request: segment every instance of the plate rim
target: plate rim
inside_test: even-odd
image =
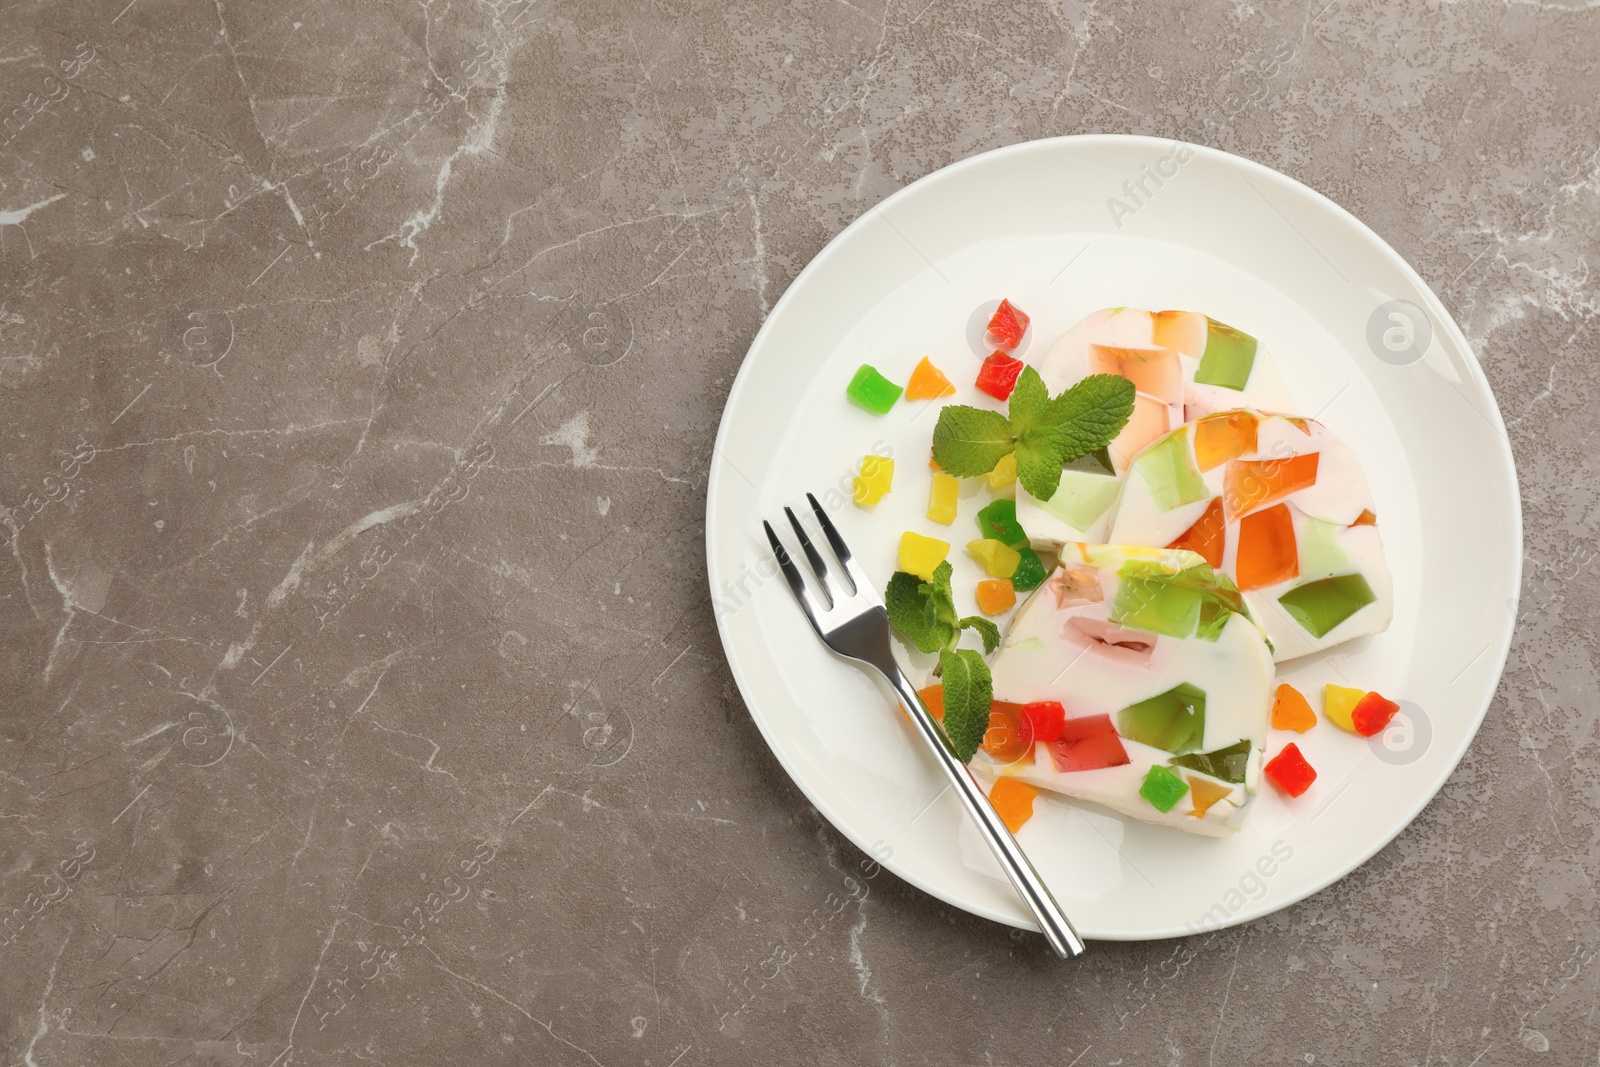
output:
[[[1497,446],[1511,485],[1511,612],[1495,638],[1499,648],[1494,684],[1472,714],[1469,728],[1433,783],[1395,825],[1393,831],[1375,837],[1347,867],[1281,899],[1263,898],[1264,907],[1254,901],[1225,921],[1202,929],[1176,926],[1135,932],[1085,934],[1089,940],[1137,942],[1209,934],[1250,922],[1301,903],[1361,868],[1405,831],[1444,788],[1480,731],[1504,674],[1516,628],[1523,573],[1524,536],[1520,482],[1502,412],[1475,350],[1434,290],[1396,249],[1354,214],[1312,187],[1271,167],[1235,153],[1174,138],[1129,134],[1072,134],[1016,142],[976,153],[929,172],[866,208],[822,247],[793,279],[764,318],[744,354],[721,413],[711,455],[705,508],[707,580],[714,604],[721,577],[717,563],[718,533],[713,518],[724,474],[716,460],[726,443],[732,410],[752,377],[752,359],[780,313],[810,275],[823,269],[853,234],[871,223],[872,216],[913,195],[922,186],[980,166],[992,166],[1010,156],[1063,149],[1107,147],[1187,148],[1223,166],[1241,168],[1247,178],[1258,177],[1291,196],[1304,197],[1377,247],[1422,296],[1438,333],[1444,335],[1464,355],[1469,380],[1489,401]],[[722,617],[715,620],[724,656],[740,694],[767,747],[793,783],[832,827],[859,849],[870,854],[874,848],[844,826],[833,809],[799,774],[756,710],[750,680],[729,647],[731,639]],[[954,908],[1008,926],[1037,931],[1035,923],[947,895],[941,888],[904,869],[892,856],[874,859],[904,881]]]

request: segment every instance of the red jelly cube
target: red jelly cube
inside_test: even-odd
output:
[[[1065,711],[1062,704],[1054,701],[1030,703],[1023,706],[1021,714],[1020,734],[1030,742],[1054,742],[1061,739],[1065,723]]]
[[[1305,759],[1295,743],[1289,743],[1282,751],[1265,765],[1264,772],[1289,797],[1298,797],[1305,793],[1317,777],[1317,773]]]
[[[1399,710],[1398,703],[1388,700],[1376,692],[1368,692],[1355,706],[1351,712],[1351,719],[1354,730],[1360,735],[1370,737],[1383,731]]]
[[[1058,769],[1063,772],[1095,770],[1129,764],[1130,760],[1108,714],[1070,719],[1064,721],[1060,738],[1052,744],[1050,749]]]
[[[1006,349],[1015,349],[1020,342],[1030,321],[1029,316],[1010,304],[1009,300],[1002,300],[987,326],[989,339],[998,347]]]
[[[987,357],[981,367],[976,382],[977,388],[1001,401],[1008,399],[1024,366],[1023,362],[1001,351],[996,351]]]

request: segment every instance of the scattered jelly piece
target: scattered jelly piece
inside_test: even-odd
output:
[[[1021,723],[1022,706],[1014,703],[992,700],[989,724],[980,747],[991,757],[1002,763],[1011,763],[1029,752],[1033,745],[1022,736]]]
[[[1025,703],[1022,708],[1020,730],[1021,736],[1030,743],[1037,742],[1054,743],[1062,738],[1066,719],[1064,706],[1058,701]]]
[[[902,534],[899,546],[899,569],[915,575],[930,583],[933,579],[933,573],[938,564],[944,561],[950,549],[948,542],[907,531]]]
[[[872,366],[864,363],[855,373],[847,388],[847,394],[850,399],[867,410],[879,415],[886,414],[902,394],[902,389],[886,378]]]
[[[1166,692],[1131,705],[1118,712],[1116,726],[1121,736],[1177,755],[1198,749],[1204,735],[1206,699],[1205,691],[1189,683],[1182,683]]]
[[[975,383],[978,389],[1001,401],[1008,400],[1024,365],[1021,361],[1001,351],[995,351],[984,360]]]
[[[1258,420],[1254,413],[1244,410],[1235,410],[1202,417],[1195,422],[1194,449],[1197,467],[1202,473],[1257,448]]]
[[[1217,386],[1239,391],[1244,389],[1250,378],[1258,345],[1256,338],[1214,320],[1208,320],[1208,334],[1204,351],[1194,377],[1196,384]]]
[[[1146,448],[1133,462],[1133,469],[1145,482],[1155,504],[1163,511],[1170,511],[1178,507],[1204,499],[1210,495],[1210,491],[1191,461],[1185,433],[1179,431],[1171,434]]]
[[[990,804],[1012,834],[1017,833],[1033,815],[1034,802],[1040,792],[1037,788],[1011,777],[1002,776],[996,780],[989,793]]]
[[[1171,404],[1181,403],[1183,383],[1182,368],[1177,352],[1166,348],[1125,348],[1090,344],[1088,361],[1090,373],[1106,373],[1124,377],[1133,383],[1137,391]]]
[[[1222,567],[1226,541],[1224,518],[1221,497],[1215,497],[1200,518],[1176,540],[1171,543],[1167,548],[1191,550],[1201,555],[1212,568]]]
[[[944,705],[942,684],[936,684],[918,690],[918,694],[932,717],[938,721],[942,721],[944,714]]]
[[[1229,787],[1200,776],[1190,775],[1186,777],[1191,789],[1193,809],[1190,814],[1197,818],[1203,818],[1214,804],[1230,795],[1234,791]]]
[[[1377,598],[1366,578],[1360,574],[1349,574],[1319,580],[1300,585],[1279,597],[1279,603],[1296,622],[1315,637],[1321,638],[1365,606],[1374,603]]]
[[[1007,300],[1003,299],[988,323],[987,335],[998,348],[1015,349],[1020,343],[1031,318]]]
[[[1224,479],[1224,499],[1229,517],[1237,517],[1315,484],[1320,453],[1310,452],[1279,459],[1245,461],[1236,459],[1227,463]]]
[[[1136,394],[1133,410],[1127,423],[1108,447],[1110,455],[1115,457],[1118,469],[1125,469],[1137,454],[1147,445],[1172,429],[1170,422],[1170,405],[1152,397]]]
[[[1327,684],[1324,690],[1323,704],[1325,717],[1343,729],[1355,733],[1352,715],[1354,708],[1366,694],[1364,690]]]
[[[928,357],[923,357],[915,367],[906,387],[904,395],[907,400],[917,400],[934,399],[954,394],[956,389],[941,370],[932,364]]]
[[[1252,512],[1241,519],[1238,525],[1238,544],[1235,571],[1238,586],[1243,592],[1272,586],[1295,578],[1299,573],[1299,560],[1292,517],[1287,504],[1279,504],[1262,511]]]
[[[975,596],[979,610],[986,615],[995,616],[1011,609],[1017,602],[1014,585],[1010,579],[984,579],[977,583]]]
[[[966,546],[969,554],[983,566],[986,574],[994,578],[1010,578],[1016,571],[1022,557],[1018,552],[999,541],[991,538],[971,540]]]
[[[991,491],[1000,492],[1015,484],[1017,476],[1016,472],[1017,468],[1015,453],[1010,453],[1003,457],[985,477]]]
[[[867,507],[877,504],[890,490],[893,476],[894,462],[892,458],[870,455],[862,458],[860,473],[853,479],[854,491],[854,501],[858,506]]]
[[[1245,780],[1252,743],[1247,739],[1243,739],[1232,745],[1208,752],[1174,756],[1169,762],[1174,765],[1199,772],[1220,780],[1241,785]]]
[[[1157,765],[1150,768],[1139,790],[1140,795],[1158,810],[1164,813],[1170,812],[1189,790],[1189,784],[1163,766]]]
[[[1307,699],[1294,687],[1287,683],[1281,683],[1276,690],[1272,711],[1271,724],[1274,729],[1289,730],[1304,733],[1316,724],[1317,719]]]
[[[1374,512],[1370,509],[1364,509],[1351,526],[1357,526],[1367,525],[1376,526],[1376,517]]]
[[[1365,694],[1351,711],[1351,720],[1354,731],[1362,736],[1370,737],[1383,731],[1399,710],[1399,704],[1373,691]]]
[[[935,472],[933,475],[928,506],[926,514],[929,520],[942,525],[951,525],[956,520],[959,491],[959,480],[942,472]]]
[[[1043,562],[1036,552],[1031,547],[1024,547],[1017,550],[1020,558],[1017,566],[1010,579],[1015,589],[1019,592],[1031,591],[1043,583],[1047,575]]]
[[[1277,787],[1290,797],[1295,798],[1304,794],[1317,777],[1317,773],[1305,759],[1295,743],[1291,742],[1276,756],[1265,764],[1264,771]]]
[[[998,499],[987,505],[977,513],[976,520],[980,531],[984,537],[997,540],[1009,547],[1018,548],[1028,543],[1028,539],[1016,516],[1016,502],[1011,499]]]
[[[1064,723],[1061,738],[1049,747],[1058,770],[1064,772],[1086,771],[1126,765],[1131,762],[1109,716],[1104,714],[1069,719]]]

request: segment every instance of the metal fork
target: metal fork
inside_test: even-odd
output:
[[[838,562],[844,570],[850,588],[847,592],[835,577],[791,508],[784,508],[821,590],[821,596],[811,590],[769,522],[763,522],[771,547],[789,585],[816,633],[834,653],[875,669],[887,680],[911,715],[919,736],[934,756],[976,826],[1057,954],[1067,960],[1083,954],[1085,945],[967,768],[949,749],[938,726],[892,654],[889,619],[883,604],[814,494],[806,496]]]

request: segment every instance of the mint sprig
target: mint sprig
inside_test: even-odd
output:
[[[941,652],[940,659],[944,706],[943,727],[953,753],[964,763],[971,760],[980,746],[988,727],[992,700],[992,679],[988,668],[978,652],[968,649]]]
[[[1009,417],[993,411],[960,404],[943,407],[933,434],[933,457],[942,471],[958,477],[975,477],[988,473],[1005,455],[1015,453],[1019,480],[1029,494],[1044,501],[1052,497],[1059,486],[1063,464],[1106,447],[1126,425],[1134,406],[1135,390],[1131,381],[1113,374],[1089,375],[1053,399],[1038,372],[1029,365],[1023,369],[1009,401]]]

